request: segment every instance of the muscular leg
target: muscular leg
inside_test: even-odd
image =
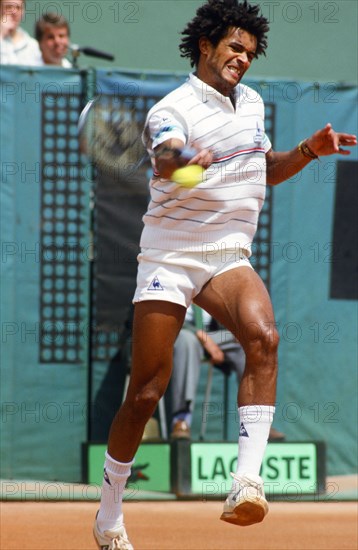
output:
[[[179,305],[160,301],[142,301],[135,306],[133,331],[131,377],[125,400],[112,422],[104,467],[100,508],[96,520],[94,530],[98,546],[109,548],[108,540],[117,540],[117,535],[126,544],[117,547],[133,548],[126,539],[125,532],[121,534],[121,527],[124,521],[122,509],[123,492],[130,473],[134,457],[141,440],[146,423],[152,415],[160,398],[165,391],[170,377],[172,366],[173,344],[185,318],[185,308]]]
[[[157,405],[159,400],[166,390],[170,377],[172,368],[173,346],[184,320],[186,308],[177,304],[161,301],[143,301],[135,305],[133,332],[132,359],[130,381],[126,398],[113,421],[110,432],[108,446],[108,451],[111,457],[120,462],[128,462],[132,460],[140,443],[146,423],[152,415]]]
[[[274,316],[270,299],[267,291],[261,279],[255,271],[248,267],[243,266],[226,272],[214,278],[206,285],[195,299],[195,303],[206,310],[236,336],[242,345],[246,356],[246,362],[244,374],[239,389],[238,402],[239,406],[256,405],[274,405],[276,394],[278,335],[275,326]]]
[[[251,268],[242,266],[217,276],[208,283],[196,298],[196,303],[205,309],[235,335],[242,345],[246,356],[245,371],[239,388],[238,401],[240,422],[237,465],[231,490],[224,504],[224,510],[220,519],[238,525],[250,525],[262,521],[269,510],[263,489],[263,482],[259,475],[262,462],[273,417],[276,391],[278,335],[274,327],[274,318],[271,303],[267,292],[260,278]]]

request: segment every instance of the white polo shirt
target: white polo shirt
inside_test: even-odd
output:
[[[143,218],[144,228],[141,239],[141,246],[166,250],[199,251],[210,242],[230,250],[243,249],[250,256],[252,241],[256,231],[259,213],[265,200],[266,178],[266,166],[265,155],[272,146],[264,131],[264,105],[259,93],[240,83],[235,90],[235,108],[229,98],[221,94],[192,74],[185,83],[158,102],[148,114],[142,139],[151,155],[158,145],[171,138],[178,138],[188,145],[213,150],[214,162],[206,172],[203,182],[191,189],[182,188],[173,182],[159,177],[155,172],[150,182],[151,198],[147,211]]]

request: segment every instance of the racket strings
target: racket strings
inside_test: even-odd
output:
[[[142,123],[138,121],[138,114],[133,107],[129,108],[123,105],[118,108],[113,104],[109,105],[105,105],[97,104],[93,111],[93,119],[91,133],[91,155],[95,163],[102,169],[116,170],[126,174],[137,169],[143,161],[145,156],[145,151],[141,139],[141,135]]]

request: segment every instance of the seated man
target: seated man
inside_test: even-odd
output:
[[[224,329],[208,314],[195,306],[190,306],[187,311],[184,324],[177,338],[174,346],[173,369],[171,381],[171,408],[172,412],[171,421],[171,438],[190,438],[190,430],[200,372],[200,365],[205,358],[219,368],[234,370],[239,384],[243,375],[245,364],[245,355],[242,347],[230,332]],[[268,441],[281,441],[285,438],[284,434],[271,427]]]
[[[69,22],[61,15],[54,13],[47,13],[38,20],[35,27],[35,35],[40,47],[42,58],[42,65],[53,65],[71,69],[72,65],[65,57],[68,53],[70,34]]]
[[[25,13],[25,0],[0,0],[0,60],[1,64],[6,65],[14,64],[19,65],[28,65],[32,66],[41,64],[41,53],[37,41],[28,34],[20,25]]]

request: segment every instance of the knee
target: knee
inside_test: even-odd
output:
[[[246,344],[246,354],[252,354],[256,356],[276,357],[279,343],[279,335],[277,330],[273,324],[254,324],[254,323],[247,327]]]
[[[164,392],[159,386],[153,385],[147,385],[144,387],[136,390],[128,395],[128,399],[130,406],[132,412],[134,416],[139,417],[147,417],[152,415],[157,407],[158,403]]]

